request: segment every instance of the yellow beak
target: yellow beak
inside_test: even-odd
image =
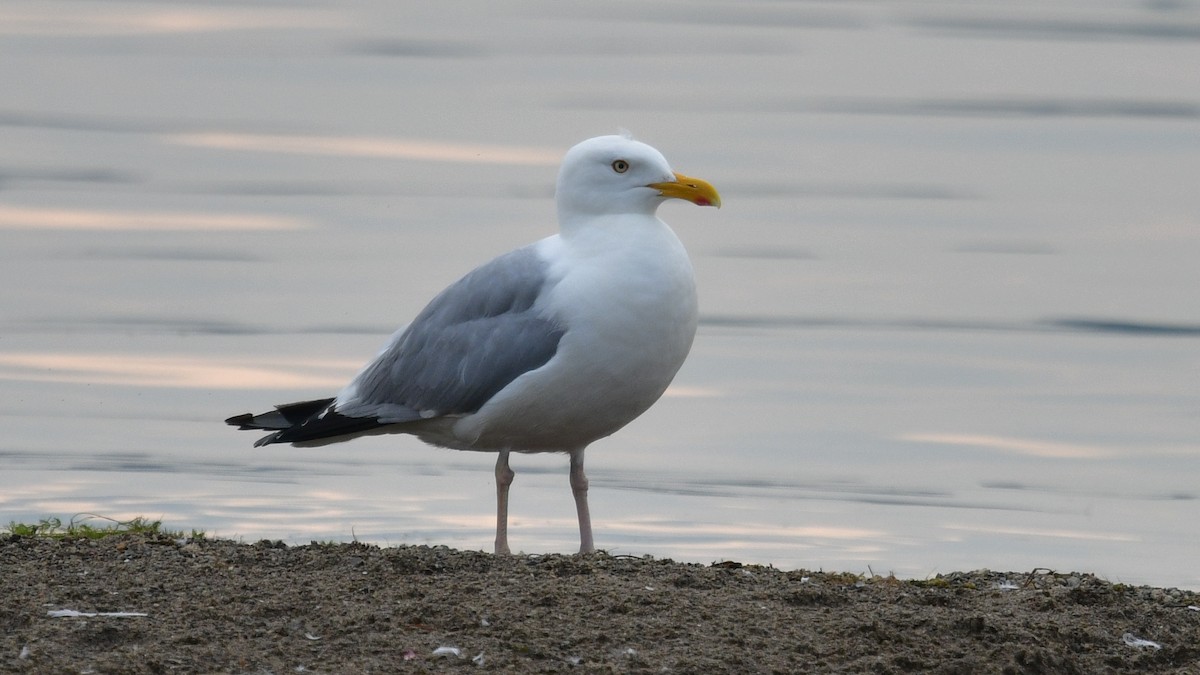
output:
[[[662,196],[670,198],[677,198],[686,200],[701,206],[714,206],[719,208],[721,204],[721,199],[715,188],[709,183],[703,180],[675,173],[675,181],[662,182],[649,184],[647,187],[658,190]]]

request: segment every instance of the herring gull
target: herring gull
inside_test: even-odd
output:
[[[565,452],[570,458],[569,482],[576,502],[582,552],[594,551],[584,468],[585,447],[612,434],[642,414],[663,394],[689,353],[697,325],[697,300],[692,265],[680,240],[655,213],[661,202],[674,198],[719,208],[721,198],[708,182],[674,173],[661,152],[624,134],[591,138],[572,147],[562,161],[555,194],[560,232],[490,261],[442,291],[334,397],[281,405],[266,413],[236,415],[225,422],[243,429],[272,431],[254,444],[290,443],[296,446],[319,446],[370,434],[409,433],[434,446],[498,453],[495,474],[497,495],[496,554],[508,553],[507,528],[508,491],[515,475],[509,466],[509,453]]]

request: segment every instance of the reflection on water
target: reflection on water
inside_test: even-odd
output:
[[[1111,457],[1117,452],[1113,449],[1032,439],[1008,438],[993,436],[946,434],[930,433],[932,434],[908,434],[901,436],[900,440],[917,443],[927,443],[942,444],[966,448],[979,448],[1039,457],[1069,459],[1101,459]]]
[[[94,7],[72,4],[40,3],[31,7],[0,9],[0,34],[22,36],[94,37],[98,36],[119,37],[163,34],[167,35],[254,29],[298,29],[326,27],[339,20],[334,13],[292,8],[287,11],[250,7],[172,7],[152,9],[134,9],[127,3],[119,3],[122,7],[120,12],[113,12],[113,4]]]
[[[971,525],[963,525],[947,524],[943,526],[948,530],[969,531],[976,534],[1026,538],[1031,537],[1043,537],[1058,540],[1092,540],[1104,542],[1135,543],[1141,541],[1136,535],[1106,532],[1084,531],[1079,531],[1008,526],[1004,527],[982,527]]]
[[[493,457],[428,448],[410,437],[378,437],[319,449],[259,448],[220,422],[229,415],[333,392],[436,292],[482,260],[552,232],[554,169],[563,150],[583,137],[627,127],[662,149],[678,169],[710,178],[726,198],[723,210],[661,209],[693,253],[702,295],[702,323],[692,357],[667,395],[649,414],[588,451],[597,545],[615,552],[921,576],[963,568],[1090,570],[1115,581],[1200,587],[1197,558],[1200,288],[1200,98],[1200,6],[1192,2],[968,7],[951,3],[756,4],[715,2],[687,15],[657,4],[526,3],[443,5],[373,2],[327,8],[180,3],[154,8],[119,1],[92,6],[50,2],[0,8],[0,290],[0,522],[93,512],[117,518],[145,516],[220,536],[490,546],[494,524]],[[510,527],[515,547],[531,552],[572,550],[578,539],[564,456],[516,456]]]
[[[173,231],[184,230],[207,231],[240,230],[286,230],[301,229],[312,226],[301,220],[283,217],[242,214],[214,214],[147,212],[124,212],[8,206],[0,205],[0,229],[100,230],[109,231]]]
[[[401,159],[424,161],[457,162],[495,164],[524,164],[546,166],[557,166],[562,152],[552,150],[479,144],[436,143],[416,140],[362,137],[327,137],[239,134],[210,132],[172,135],[165,138],[167,142],[212,149],[341,156]]]
[[[339,388],[347,381],[346,372],[352,372],[360,364],[350,361],[307,360],[303,362],[272,360],[238,364],[188,356],[153,356],[54,352],[50,353],[0,353],[0,379],[36,382],[53,382],[145,387],[177,387],[198,389]]]

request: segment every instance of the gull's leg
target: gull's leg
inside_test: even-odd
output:
[[[584,447],[570,452],[570,471],[569,478],[577,509],[581,540],[580,553],[586,553],[594,552],[594,548],[589,509],[587,500],[588,480],[584,472]]]
[[[509,554],[510,550],[508,545],[507,537],[508,494],[515,475],[509,465],[509,449],[500,450],[495,469],[495,474],[497,494],[497,517],[495,547],[495,554]]]

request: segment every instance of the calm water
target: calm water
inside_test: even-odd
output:
[[[613,552],[921,576],[963,568],[1088,570],[1117,581],[1200,588],[1200,67],[1200,2],[1133,3],[689,3],[684,13],[669,4],[519,3],[230,3],[8,2],[0,15],[0,522],[91,512],[119,518],[145,516],[220,536],[491,546],[494,500],[491,456],[431,449],[409,438],[373,438],[324,449],[259,448],[220,422],[227,415],[332,392],[435,292],[481,261],[553,231],[552,187],[559,156],[576,140],[625,127],[661,149],[678,170],[712,180],[727,203],[721,211],[671,203],[661,210],[691,250],[701,283],[703,321],[692,356],[666,399],[639,421],[588,451],[597,544]],[[511,543],[526,552],[572,551],[578,542],[563,456],[515,457]]]

